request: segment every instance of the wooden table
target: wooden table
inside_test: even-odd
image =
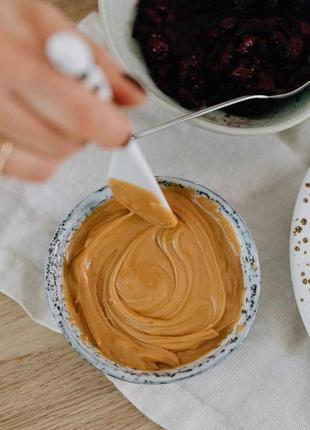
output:
[[[0,429],[7,430],[119,430],[155,430],[160,428],[136,410],[106,378],[85,362],[75,353],[71,349],[61,335],[56,334],[35,324],[24,312],[19,306],[0,293]],[[96,0],[50,0],[57,5],[72,19],[77,21],[96,7]]]

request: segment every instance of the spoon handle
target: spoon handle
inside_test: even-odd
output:
[[[195,112],[190,113],[181,117],[171,120],[148,129],[143,130],[136,133],[131,136],[135,139],[141,138],[143,137],[160,131],[177,125],[184,122],[194,119],[217,110],[223,109],[223,108],[246,101],[256,99],[265,99],[269,96],[261,95],[246,95],[248,96],[243,96],[217,104],[213,106],[201,109]]]
[[[250,100],[259,99],[271,99],[275,100],[288,98],[299,93],[304,90],[310,86],[310,80],[305,83],[294,90],[284,93],[273,95],[266,95],[260,94],[243,96],[220,103],[213,106],[207,107],[172,120],[158,125],[148,129],[143,130],[134,134],[132,137],[136,139],[158,132],[165,129],[207,114],[220,109]]]

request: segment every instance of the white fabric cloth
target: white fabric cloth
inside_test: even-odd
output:
[[[310,426],[310,342],[297,311],[290,279],[288,256],[288,236],[293,208],[298,189],[310,161],[310,121],[281,134],[264,137],[232,137],[214,134],[187,124],[144,139],[141,146],[155,173],[187,178],[208,186],[230,201],[246,220],[255,238],[259,251],[263,280],[260,308],[254,325],[244,345],[217,367],[201,375],[182,382],[159,386],[141,386],[113,380],[117,388],[143,413],[166,429],[179,430],[308,430]],[[43,271],[49,242],[57,225],[72,207],[89,194],[106,183],[109,154],[91,145],[62,165],[50,182],[40,185],[31,185],[8,179],[0,181],[0,241],[1,245],[0,264],[0,291],[18,301],[36,322],[57,331],[48,309],[43,286]],[[136,131],[168,119],[169,114],[150,102],[148,106],[129,112]],[[103,42],[96,15],[93,14],[81,23],[81,28],[98,41]]]

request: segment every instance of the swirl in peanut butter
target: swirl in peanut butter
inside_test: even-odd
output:
[[[197,196],[193,191],[175,186],[163,190],[167,199],[178,220],[175,228],[164,228],[152,225],[138,216],[130,212],[119,203],[113,197],[96,209],[82,224],[73,237],[67,249],[63,272],[63,283],[65,298],[73,323],[78,326],[85,339],[113,361],[132,368],[147,370],[173,368],[194,361],[220,344],[239,318],[243,300],[243,275],[240,259],[240,246],[229,221],[219,212],[217,204],[203,196]]]

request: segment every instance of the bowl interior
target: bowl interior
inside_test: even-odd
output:
[[[222,342],[218,347],[197,361],[178,368],[160,371],[140,371],[121,366],[107,359],[98,351],[90,345],[84,342],[77,327],[71,323],[70,316],[64,300],[62,288],[62,267],[65,250],[72,236],[84,219],[98,206],[111,197],[111,190],[107,187],[98,190],[77,206],[60,225],[51,243],[49,248],[45,274],[45,281],[47,297],[54,317],[58,325],[62,330],[68,341],[77,352],[91,364],[108,375],[130,382],[149,384],[167,383],[195,375],[214,366],[222,359],[227,356],[244,341],[256,315],[260,291],[260,274],[259,263],[255,244],[244,222],[234,209],[229,206],[222,198],[203,186],[181,179],[166,177],[159,177],[158,180],[161,185],[168,187],[175,183],[180,186],[193,188],[199,195],[204,195],[218,203],[219,209],[230,221],[238,237],[241,247],[241,260],[243,271],[245,292],[241,315],[233,330]]]
[[[168,106],[177,115],[188,113],[186,109],[182,108],[179,104],[159,90],[150,76],[147,68],[136,43],[132,37],[132,30],[137,0],[99,0],[99,8],[101,19],[106,36],[106,40],[110,49],[120,62],[122,66],[144,84],[144,85],[156,99],[162,102],[163,107]],[[289,128],[301,122],[310,116],[310,88],[296,98],[291,98],[284,102],[281,108],[266,115],[256,118],[248,118],[225,114],[224,112],[218,111],[192,121],[197,125],[218,132],[232,134],[264,134],[276,132]]]

